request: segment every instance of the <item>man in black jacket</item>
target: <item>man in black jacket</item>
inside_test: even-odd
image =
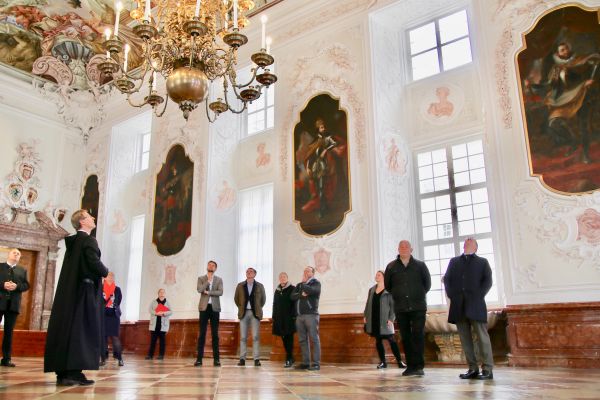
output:
[[[425,263],[412,257],[412,248],[410,242],[402,239],[399,244],[397,258],[387,265],[384,276],[386,290],[391,293],[394,300],[394,307],[397,320],[407,361],[407,369],[403,372],[402,376],[424,375],[424,329],[427,309],[426,294],[431,289],[431,279],[429,271]]]
[[[76,234],[65,238],[66,251],[55,294],[48,326],[44,358],[44,372],[55,372],[57,376],[57,385],[69,386],[76,385],[90,385],[95,382],[86,378],[81,370],[98,370],[103,340],[102,336],[101,321],[104,305],[102,298],[101,279],[107,276],[108,270],[100,260],[101,255],[96,239],[89,234],[96,227],[94,219],[86,210],[76,210],[71,217],[72,226],[77,230]]]
[[[10,367],[15,367],[11,360],[12,342],[13,332],[17,317],[19,313],[21,298],[21,293],[29,289],[29,284],[27,280],[27,272],[24,268],[17,265],[21,257],[21,253],[16,247],[9,250],[6,263],[0,263],[0,323],[4,319],[4,331],[2,347],[3,357],[0,363],[1,366]]]
[[[316,371],[320,370],[320,355],[321,351],[319,333],[319,314],[318,310],[321,288],[321,284],[314,276],[315,268],[308,266],[304,269],[302,282],[298,283],[290,297],[295,302],[296,314],[296,328],[302,353],[302,363],[294,368],[299,369],[307,369],[312,371]],[[308,342],[309,336],[312,346],[312,365],[310,362],[311,351]]]
[[[464,253],[460,256],[452,258],[449,263],[444,279],[445,290],[450,300],[448,322],[456,324],[460,338],[462,347],[470,369],[459,377],[463,379],[482,379],[486,380],[493,379],[493,356],[490,339],[487,329],[487,310],[484,298],[492,286],[492,272],[487,259],[475,255],[478,247],[475,238],[467,238],[464,244]],[[474,349],[472,330],[478,340],[479,352],[483,360],[482,373],[480,374],[477,360]]]

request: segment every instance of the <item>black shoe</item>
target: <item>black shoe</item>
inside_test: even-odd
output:
[[[311,365],[309,368],[306,368],[310,371],[319,371],[320,369],[320,365],[316,364]]]
[[[159,355],[157,358],[157,360],[163,360],[164,358],[164,356],[163,355]]]
[[[218,360],[214,360],[213,362],[213,366],[216,367],[220,367],[221,365],[220,361]]]
[[[202,366],[202,361],[201,359],[197,359],[194,363],[194,366]]]
[[[57,378],[56,385],[59,386],[71,386],[80,385],[79,380],[67,378]]]
[[[240,359],[238,363],[237,362],[237,366],[245,366],[245,359]]]
[[[304,370],[309,369],[309,365],[305,364],[299,364],[294,367],[294,369],[300,370]]]
[[[101,360],[99,364],[99,366],[104,366],[106,365],[106,361],[105,360]]]
[[[256,359],[254,361],[254,366],[258,367],[262,365],[261,364],[260,360]]]
[[[423,376],[425,375],[423,369],[417,369],[413,371],[413,375],[416,376]]]
[[[387,368],[387,363],[385,362],[381,362],[381,363],[377,365],[377,369],[383,369]]]
[[[424,371],[421,369],[413,369],[407,368],[402,374],[402,376],[422,376],[424,375]]]
[[[96,382],[93,380],[86,379],[85,377],[81,379],[80,379],[78,383],[81,386],[87,386],[92,385]]]
[[[123,359],[118,359],[118,366],[120,367],[124,366],[124,362]]]
[[[493,375],[492,371],[482,370],[481,374],[478,375],[476,379],[483,380],[491,380],[493,379]]]
[[[293,366],[294,362],[294,360],[286,360],[284,366],[284,368],[291,368]]]
[[[466,373],[460,374],[459,377],[461,379],[476,379],[478,378],[479,372],[480,371],[476,370],[469,369]]]
[[[145,360],[152,360],[153,358],[153,356],[147,355],[145,358]]]
[[[13,363],[12,363],[10,359],[3,359],[0,361],[0,365],[6,367],[15,367],[17,366]]]

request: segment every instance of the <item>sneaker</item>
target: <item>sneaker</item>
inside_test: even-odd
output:
[[[311,365],[308,369],[310,371],[319,371],[320,369],[320,365],[316,364]]]
[[[237,362],[237,366],[245,366],[245,359],[240,359],[238,363]]]
[[[377,369],[383,369],[387,368],[387,363],[385,362],[381,362],[381,363],[377,365]]]

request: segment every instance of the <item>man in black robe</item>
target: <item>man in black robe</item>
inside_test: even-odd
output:
[[[96,226],[93,218],[86,210],[77,210],[71,218],[71,223],[78,233],[65,238],[66,252],[56,291],[48,327],[44,360],[44,372],[55,372],[57,376],[57,385],[90,385],[95,382],[86,378],[81,370],[98,370],[102,344],[101,316],[103,310],[101,278],[107,276],[108,270],[100,260],[100,252],[96,239],[89,234]]]

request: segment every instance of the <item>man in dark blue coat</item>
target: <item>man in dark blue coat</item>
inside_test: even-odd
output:
[[[474,238],[467,238],[464,244],[464,253],[460,256],[452,258],[449,263],[444,279],[445,290],[450,300],[448,322],[456,324],[460,338],[462,347],[470,369],[465,373],[460,375],[460,379],[493,379],[493,356],[490,339],[487,329],[487,312],[485,297],[492,286],[492,271],[487,260],[474,254],[479,246]],[[478,364],[474,349],[472,332],[475,334],[482,362],[482,371],[480,374]]]

